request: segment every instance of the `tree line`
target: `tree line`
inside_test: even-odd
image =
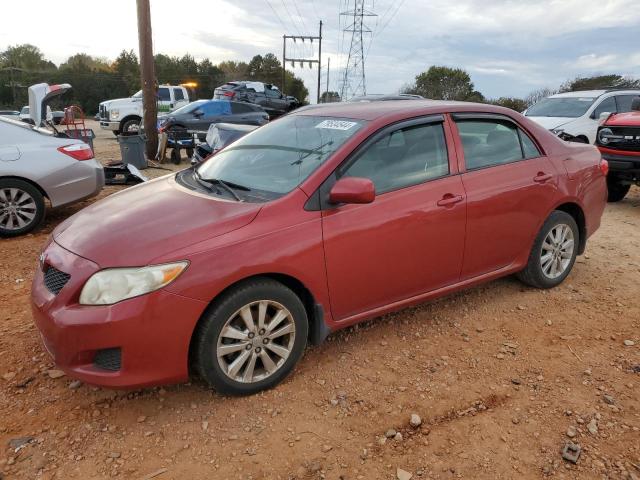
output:
[[[542,99],[554,94],[574,91],[591,90],[610,88],[631,88],[640,89],[640,79],[631,78],[616,74],[601,75],[586,77],[578,77],[566,81],[556,88],[545,87],[533,91],[523,98],[511,97],[502,97],[495,99],[487,99],[483,94],[476,90],[469,73],[462,69],[443,66],[431,66],[428,70],[416,76],[414,82],[405,86],[401,89],[402,93],[418,94],[430,99],[441,100],[469,101],[493,104],[506,107],[521,112]]]
[[[140,89],[139,59],[133,50],[123,50],[114,61],[79,53],[71,56],[58,66],[46,58],[36,45],[23,44],[9,47],[0,53],[0,109],[19,109],[28,103],[27,89],[30,85],[43,82],[52,84],[69,83],[74,88],[60,100],[52,103],[52,108],[62,108],[62,103],[80,105],[87,115],[96,113],[100,101],[130,96]],[[181,57],[168,56],[160,53],[155,56],[156,77],[159,84],[169,84],[196,83],[195,98],[212,98],[214,89],[228,81],[239,80],[250,80],[273,84],[282,89],[282,64],[274,54],[256,55],[248,62],[225,61],[215,65],[208,59],[197,61],[189,53]],[[286,70],[284,92],[297,98],[303,102],[307,100],[309,93],[302,80]]]

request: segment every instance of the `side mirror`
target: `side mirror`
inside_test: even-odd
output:
[[[611,114],[611,112],[603,112],[599,115],[599,119],[598,119],[600,124],[604,123],[609,117]]]
[[[373,183],[370,179],[354,177],[345,177],[337,181],[331,189],[329,195],[329,199],[330,203],[335,204],[345,203],[346,204],[363,204],[372,203],[375,198],[375,187]]]
[[[204,114],[203,110],[199,109],[197,109],[193,111],[193,115],[196,117],[202,117]]]

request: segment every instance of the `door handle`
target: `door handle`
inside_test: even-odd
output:
[[[437,203],[438,206],[442,206],[444,207],[453,205],[463,201],[464,197],[461,195],[445,194]]]
[[[544,172],[540,172],[533,178],[534,182],[540,183],[544,183],[553,178],[553,174],[545,174]]]

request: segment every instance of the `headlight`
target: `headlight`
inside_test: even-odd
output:
[[[188,265],[187,261],[137,268],[120,268],[106,269],[96,273],[85,283],[80,296],[80,304],[87,305],[110,305],[126,299],[149,293],[159,289],[173,282],[184,270]]]
[[[115,109],[110,111],[110,118],[113,120],[117,120],[119,117],[119,110]]]
[[[610,141],[610,137],[614,135],[612,130],[608,128],[603,128],[605,129],[601,129],[598,133],[598,139],[599,143],[605,145],[609,143]]]

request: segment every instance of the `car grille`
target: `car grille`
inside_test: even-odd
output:
[[[640,128],[636,127],[631,127],[606,127],[612,130],[613,135],[626,137],[624,138],[609,142],[608,144],[604,145],[606,148],[626,150],[636,151],[640,151]]]
[[[104,120],[108,120],[108,113],[105,105],[100,105],[99,108],[99,117]]]
[[[44,282],[46,287],[49,291],[55,295],[57,295],[67,283],[70,279],[70,275],[59,270],[54,267],[49,266],[44,274]]]
[[[112,371],[116,371],[120,370],[121,366],[121,348],[109,348],[97,351],[94,360],[94,365],[104,370]]]

